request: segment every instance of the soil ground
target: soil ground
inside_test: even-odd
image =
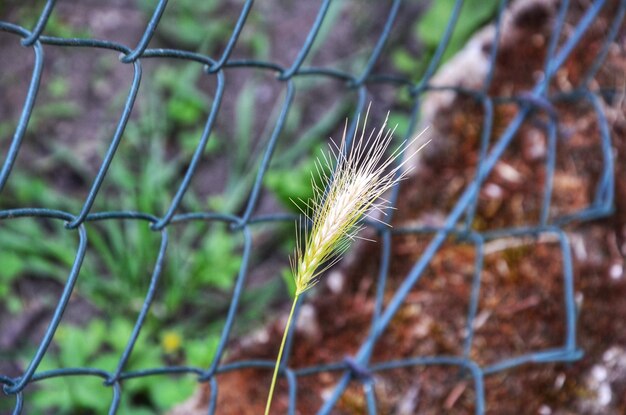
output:
[[[623,94],[605,96],[602,105],[607,115],[616,156],[616,211],[610,217],[592,222],[570,224],[565,228],[573,249],[576,300],[579,308],[577,343],[586,354],[578,363],[527,365],[486,377],[486,400],[489,414],[626,414],[626,277],[624,273],[626,226],[626,126]],[[471,357],[483,366],[505,357],[562,344],[564,333],[562,260],[559,246],[550,239],[502,241],[489,245],[481,279],[481,296]],[[461,354],[475,254],[471,246],[450,240],[441,248],[378,343],[372,361],[378,362],[410,356]],[[298,368],[338,360],[338,356],[353,355],[369,331],[373,309],[380,245],[363,243],[352,255],[348,264],[339,269],[307,299],[309,318],[296,335],[290,363]],[[483,109],[469,98],[457,97],[452,105],[433,120],[440,144],[425,152],[417,175],[403,184],[393,226],[439,224],[475,174]],[[541,126],[545,119],[540,113],[527,122],[482,189],[473,227],[478,231],[537,223],[545,178],[546,137]],[[597,120],[589,105],[577,102],[557,105],[560,131],[551,217],[580,210],[591,202],[602,168]],[[375,386],[380,413],[401,414],[473,413],[474,386],[456,369],[414,367],[377,373]],[[71,68],[57,68],[62,73],[73,73],[70,95],[84,106],[85,118],[43,126],[42,136],[62,137],[63,144],[88,160],[98,157],[98,136],[90,126],[111,123],[117,113],[106,106],[128,82],[129,70],[119,65],[105,70],[110,88],[90,82],[93,56],[74,54]],[[545,55],[545,26],[535,27],[536,17],[518,24],[524,40],[501,52],[490,94],[510,96],[534,85]],[[144,16],[127,0],[104,4],[95,0],[78,7],[59,1],[58,10],[67,19],[86,23],[95,37],[131,43],[141,37]],[[272,49],[271,59],[286,64],[292,61],[321,2],[296,2],[267,17],[271,43],[282,47]],[[247,370],[220,375],[219,414],[259,414],[264,406],[270,372]],[[363,38],[373,45],[383,21],[362,15],[360,25],[341,24],[334,28],[325,47],[313,62],[322,65],[341,59]],[[556,77],[553,91],[565,91],[577,84],[602,42],[611,13],[605,11]],[[389,299],[430,240],[428,236],[398,235],[393,237],[393,253],[385,299]],[[227,359],[233,361],[257,358],[274,359],[285,320],[281,317],[263,329],[261,339],[235,339]],[[624,91],[626,32],[623,27],[592,87]],[[311,414],[339,377],[334,373],[324,373],[299,380],[298,413]],[[5,34],[0,36],[2,55],[16,58],[2,61],[4,73],[29,73],[33,59]],[[24,96],[23,82],[2,82],[1,118],[16,118]],[[314,121],[334,99],[335,88],[332,83],[312,92],[306,99],[305,120]],[[362,389],[355,382],[340,401],[337,414],[366,413]],[[81,198],[87,187],[68,171],[57,171],[52,177],[58,187]],[[234,100],[249,75],[232,70],[233,95],[223,103],[223,120],[235,119]],[[31,307],[14,323],[22,336],[44,313],[33,295]],[[279,83],[269,83],[270,88],[261,92],[257,121],[261,126],[270,102],[279,99]],[[498,137],[518,108],[512,105],[497,105],[493,137]],[[27,165],[47,152],[39,141],[25,143],[20,163]],[[418,7],[401,13],[394,36],[406,36]],[[205,414],[209,389],[203,386],[186,407]],[[199,176],[223,177],[227,166],[218,164],[217,171],[202,165]],[[568,18],[568,29],[578,20],[586,2],[576,2]],[[277,414],[286,408],[285,384],[280,384],[275,403]],[[373,96],[382,107],[391,105],[392,96],[382,90]],[[50,47],[46,59],[59,62],[64,52]],[[262,211],[274,211],[277,203],[265,199]],[[198,190],[208,193],[216,190],[208,184]],[[390,69],[383,62],[376,69]],[[44,83],[52,74],[45,72]]]

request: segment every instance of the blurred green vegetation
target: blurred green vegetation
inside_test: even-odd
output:
[[[101,320],[95,320],[83,327],[62,324],[55,336],[55,343],[59,353],[48,353],[41,364],[39,370],[50,370],[61,367],[91,367],[114,372],[133,328],[128,318],[117,317],[106,323]],[[192,339],[170,331],[164,331],[160,340],[151,338],[142,333],[124,370],[148,369],[167,365],[167,361],[174,359],[181,364],[199,367],[209,367],[219,339],[214,335]],[[42,384],[42,388],[29,399],[34,408],[54,408],[56,413],[106,413],[112,400],[112,389],[103,384],[104,379],[93,376],[73,376],[48,379]],[[163,376],[147,376],[124,381],[122,386],[123,394],[118,414],[150,414],[164,411],[190,396],[197,386],[197,382],[192,376],[182,376],[178,378]],[[139,398],[150,405],[137,404]]]
[[[241,235],[230,232],[225,225],[194,221],[170,227],[170,241],[157,295],[126,370],[166,366],[170,364],[191,364],[207,367],[211,361],[221,328],[218,316],[229,304],[229,294],[241,264]],[[160,244],[160,234],[151,230],[147,222],[131,220],[108,220],[86,223],[88,247],[74,294],[85,300],[95,308],[89,324],[83,328],[65,322],[54,337],[53,347],[38,370],[66,367],[93,367],[112,371],[127,342],[138,312],[143,303]],[[146,212],[161,212],[171,200],[168,191],[179,185],[184,158],[171,160],[166,153],[163,132],[170,130],[169,119],[163,113],[169,109],[156,98],[137,103],[143,110],[138,118],[130,121],[112,167],[109,171],[94,210],[132,210]],[[77,232],[64,229],[58,221],[24,218],[0,222],[0,298],[9,313],[16,315],[26,311],[14,288],[26,278],[31,280],[44,279],[64,283],[77,251]],[[102,385],[102,380],[90,377],[71,377],[43,381],[26,405],[35,413],[101,413],[111,400],[111,389]],[[161,412],[191,395],[198,382],[188,375],[174,382],[158,377],[149,377],[125,382],[121,414]],[[56,188],[48,179],[23,170],[14,170],[1,199],[2,208],[21,207],[46,207],[78,212],[83,198],[67,196],[71,189]],[[51,150],[59,168],[70,168],[87,184],[94,178],[67,149],[53,146]],[[206,210],[196,194],[189,192],[184,201],[191,209]],[[161,336],[176,329],[181,345],[173,348],[171,341],[163,343]],[[34,351],[33,347],[24,347],[16,358],[26,366]],[[44,294],[52,307],[59,292]],[[264,306],[272,297],[265,299],[255,298],[255,306]],[[201,310],[191,315],[189,309]]]
[[[449,19],[458,0],[432,0],[423,15],[416,19],[409,34],[419,46],[419,55],[412,51],[406,46],[409,42],[405,39],[403,43],[388,45],[391,49],[391,64],[396,71],[414,82],[418,82],[422,80],[435,54],[448,26]],[[474,33],[495,18],[501,0],[464,0],[456,24],[445,49],[438,64],[439,67],[444,64],[461,49]],[[390,120],[389,125],[399,125],[395,133],[403,137],[408,126],[409,120],[408,114],[413,104],[413,99],[408,90],[404,88],[397,90],[395,102],[406,111],[396,111]]]
[[[432,59],[444,35],[457,0],[433,0],[423,16],[418,19],[413,25],[412,34],[418,43],[422,45],[423,51],[418,57],[411,53],[402,45],[396,45],[392,53],[392,62],[396,70],[413,80],[420,80]],[[440,65],[444,63],[457,53],[475,32],[495,17],[500,0],[465,0],[462,5],[459,16],[447,46],[442,56]]]
[[[205,53],[211,56],[217,56],[223,49],[227,43],[233,31],[236,20],[231,17],[238,15],[244,2],[240,0],[236,1],[206,0],[202,1],[192,0],[178,0],[167,5],[167,11],[160,20],[156,34],[164,43],[174,43],[176,47]],[[268,59],[270,43],[268,34],[263,22],[256,14],[250,14],[246,21],[245,27],[237,41],[237,48],[243,48],[247,51],[246,55],[259,59]],[[153,0],[138,0],[139,5],[146,15],[151,15],[156,5]]]
[[[241,264],[242,233],[231,231],[225,224],[193,221],[168,227],[169,243],[155,298],[125,371],[177,365],[209,367],[215,351],[233,285]],[[162,214],[167,208],[201,136],[214,97],[198,86],[203,68],[195,62],[161,66],[144,73],[141,92],[92,212],[126,210]],[[37,372],[67,367],[90,367],[113,372],[129,338],[136,317],[144,301],[161,240],[144,220],[106,220],[86,223],[88,248],[73,295],[91,306],[86,325],[64,320]],[[38,280],[64,284],[77,252],[77,231],[65,230],[59,221],[25,218],[0,222],[0,297],[6,312],[14,316],[27,312],[25,300],[15,291],[27,281],[36,286]],[[228,159],[224,191],[202,196],[192,187],[187,191],[180,210],[236,213],[246,204],[263,148],[277,119],[284,96],[278,98],[260,135],[255,130],[257,78],[251,78],[242,88],[234,103],[237,123],[230,137],[225,130],[215,129],[203,152],[207,160]],[[291,108],[282,136],[301,136],[296,146],[282,145],[263,185],[290,209],[289,196],[308,197],[309,169],[321,140],[345,113],[345,102],[305,132],[299,129],[305,109],[297,101]],[[28,139],[37,142],[46,152],[47,171],[64,171],[84,187],[93,181],[93,167],[57,140],[41,141],[42,132],[61,119],[71,121],[84,115],[79,99],[71,96],[70,79],[55,74],[42,84],[38,102],[28,126]],[[111,388],[103,385],[103,379],[89,376],[51,378],[34,385],[25,408],[35,413],[104,413],[111,401]],[[53,175],[39,175],[36,169],[14,169],[0,200],[0,208],[43,207],[79,213],[84,197],[71,185],[59,185],[52,181]],[[190,396],[198,385],[193,376],[170,377],[150,376],[124,381],[120,415],[162,412]],[[279,278],[248,287],[240,305],[239,331],[256,320],[285,288]],[[202,24],[203,35],[198,27],[179,37],[164,34],[177,47],[195,47],[207,54],[213,45],[225,44],[232,28],[204,34],[207,25]],[[219,10],[192,2],[182,2],[174,6],[174,27],[192,17]],[[57,36],[77,36],[81,34],[54,17],[45,33]],[[26,366],[33,355],[36,344],[25,345],[9,357]],[[260,57],[268,51],[261,32],[248,45],[244,35],[242,43]],[[293,163],[297,164],[298,178],[295,182],[274,179]],[[103,128],[97,154],[103,154],[110,139],[111,127]],[[15,127],[15,119],[0,122],[2,135],[10,138]],[[122,91],[108,109],[115,118],[126,95]],[[59,291],[42,294],[41,300],[51,308],[58,300]],[[292,248],[292,230],[290,226],[282,249],[286,256]],[[106,61],[99,60],[96,70],[106,75]],[[302,82],[302,92],[315,87],[315,82]],[[9,401],[3,400],[0,410],[8,410]],[[252,140],[256,133],[263,140]]]

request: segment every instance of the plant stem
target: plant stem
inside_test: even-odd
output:
[[[269,415],[271,404],[279,370],[286,341],[292,321],[296,305],[300,294],[297,293],[294,297],[292,305],[283,335],[273,374],[271,385],[266,405],[265,411],[265,415]]]

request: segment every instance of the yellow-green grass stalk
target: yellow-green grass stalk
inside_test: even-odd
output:
[[[295,294],[277,357],[265,410],[265,415],[269,413],[285,344],[288,335],[299,296],[315,285],[326,270],[338,262],[362,228],[361,219],[365,216],[378,220],[370,214],[375,211],[385,214],[384,210],[389,207],[389,202],[381,196],[406,176],[410,170],[405,164],[428,143],[426,142],[411,154],[403,154],[419,136],[411,141],[404,141],[385,158],[385,155],[391,144],[395,128],[387,129],[387,118],[379,130],[373,129],[368,133],[366,129],[369,107],[359,133],[357,128],[349,145],[347,138],[347,121],[344,129],[342,141],[338,147],[334,142],[316,163],[316,171],[311,173],[312,178],[313,198],[305,203],[308,211],[303,213],[312,225],[309,231],[306,226],[296,226],[296,246],[295,255],[290,261],[295,281]],[[299,234],[301,227],[305,229],[304,235]],[[357,127],[361,124],[357,118]]]

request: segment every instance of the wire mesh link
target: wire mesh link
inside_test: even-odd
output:
[[[32,50],[34,61],[30,83],[18,122],[0,171],[0,190],[10,179],[40,88],[46,46],[108,50],[120,53],[120,64],[133,66],[133,78],[107,150],[79,213],[45,209],[23,208],[0,211],[0,220],[9,221],[18,218],[45,218],[62,223],[78,240],[75,258],[62,293],[46,331],[26,370],[18,377],[0,376],[5,394],[15,397],[14,414],[21,413],[26,398],[23,392],[28,384],[66,376],[91,376],[101,378],[111,389],[110,413],[115,413],[120,403],[124,380],[152,376],[187,375],[208,383],[211,391],[208,407],[211,414],[217,411],[218,374],[251,368],[273,369],[274,362],[258,360],[222,363],[247,277],[252,250],[251,227],[272,221],[292,222],[291,215],[255,215],[263,180],[275,151],[278,139],[284,128],[295,93],[294,79],[302,76],[344,81],[345,93],[357,91],[355,114],[363,112],[366,106],[369,85],[383,84],[410,92],[413,105],[408,133],[417,127],[423,95],[430,91],[453,91],[470,97],[482,106],[484,115],[476,175],[454,205],[442,227],[389,227],[376,223],[368,223],[378,234],[381,258],[371,330],[355,356],[328,364],[296,369],[289,366],[289,352],[293,346],[293,335],[288,338],[281,376],[287,379],[289,391],[289,414],[295,414],[299,378],[323,372],[336,372],[342,375],[332,393],[319,410],[319,414],[330,414],[350,382],[361,382],[369,413],[376,414],[376,400],[371,375],[399,368],[418,366],[453,366],[465,371],[474,382],[476,415],[485,413],[485,376],[525,364],[572,361],[582,357],[576,342],[576,311],[572,263],[568,238],[562,226],[573,221],[586,221],[610,214],[613,205],[614,171],[610,132],[597,90],[590,89],[590,81],[599,69],[623,21],[626,2],[621,1],[601,49],[580,86],[570,93],[557,96],[548,92],[550,82],[606,4],[605,0],[594,0],[559,47],[569,2],[561,1],[547,50],[543,77],[527,92],[509,98],[490,95],[489,89],[493,79],[503,12],[507,2],[500,0],[489,68],[482,89],[468,90],[455,86],[435,86],[430,83],[438,67],[458,21],[463,1],[457,0],[442,39],[419,82],[374,71],[375,64],[380,60],[402,4],[402,0],[395,0],[391,5],[383,28],[363,70],[358,75],[326,67],[306,66],[305,62],[320,31],[330,5],[330,0],[323,1],[295,60],[287,67],[274,62],[251,59],[232,59],[231,55],[253,6],[253,0],[244,3],[226,46],[220,56],[213,57],[178,49],[150,49],[149,44],[167,8],[167,1],[161,0],[156,4],[141,38],[135,46],[89,38],[63,38],[42,35],[56,2],[48,0],[32,30],[0,20],[0,30],[15,36],[15,41]],[[147,212],[119,211],[91,212],[115,157],[141,85],[142,61],[153,58],[172,58],[204,65],[204,76],[214,79],[217,85],[212,105],[193,155],[165,214],[159,218]],[[167,251],[169,227],[193,221],[226,223],[243,237],[242,261],[215,356],[209,367],[170,366],[133,371],[125,369],[156,293]],[[88,245],[89,235],[84,226],[86,222],[121,220],[143,222],[160,236],[160,246],[145,297],[124,352],[113,372],[90,368],[65,368],[37,372],[38,367],[48,350],[78,278]],[[475,331],[473,322],[477,314],[486,241],[503,238],[532,236],[536,237],[552,234],[558,242],[562,262],[565,336],[560,347],[510,357],[483,367],[469,356]],[[225,71],[242,67],[275,74],[275,81],[286,85],[286,92],[277,121],[266,145],[242,215],[219,214],[211,212],[177,213],[197,169],[218,117],[225,90]],[[466,336],[460,356],[422,356],[375,363],[370,362],[375,345],[445,241],[451,238],[472,246],[475,251],[474,272],[467,316]],[[535,112],[546,114],[547,158],[540,219],[534,226],[478,232],[472,229],[480,189],[489,174],[511,144],[522,125]],[[555,108],[558,102],[586,102],[592,106],[598,121],[603,167],[593,202],[585,209],[557,217],[550,217],[555,169],[559,111]],[[432,240],[385,306],[383,297],[387,287],[393,235],[429,234]],[[494,143],[490,145],[490,134],[494,121],[494,107],[511,102],[517,103],[519,110]],[[397,203],[398,192],[396,187],[390,198],[393,206]],[[348,132],[357,129],[354,116]],[[296,318],[301,308],[299,303],[295,312]],[[390,208],[388,220],[394,215]]]

